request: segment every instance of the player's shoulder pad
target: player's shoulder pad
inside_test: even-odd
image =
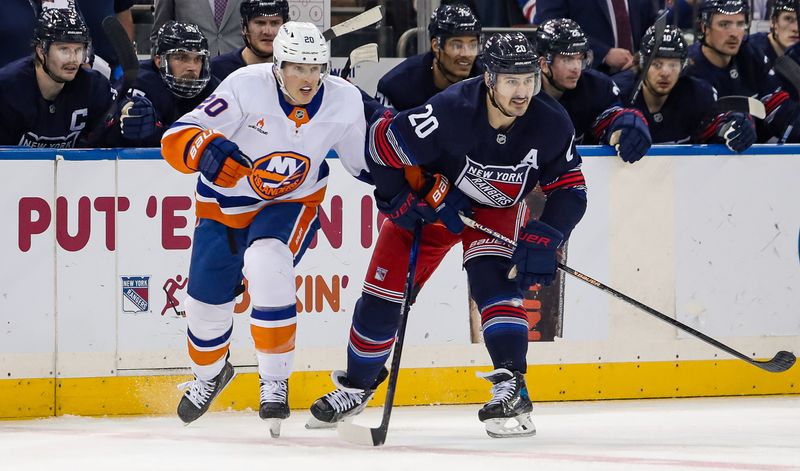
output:
[[[581,75],[581,79],[583,80],[588,91],[593,94],[605,94],[611,91],[618,96],[620,95],[620,88],[610,76],[596,70],[586,68]]]
[[[533,99],[529,106],[529,110],[526,115],[532,111],[535,122],[545,126],[557,133],[561,130],[565,131],[570,135],[574,135],[575,132],[572,120],[565,108],[554,98],[544,92],[539,92]]]
[[[26,82],[35,76],[33,61],[33,57],[24,57],[9,63],[1,68],[0,69],[0,80],[4,85],[17,82]]]
[[[346,121],[350,121],[356,117],[363,116],[364,111],[361,92],[355,85],[340,77],[334,75],[330,75],[324,79],[324,91],[323,102],[329,100],[333,102],[337,108],[336,112]],[[341,114],[346,112],[346,117]]]
[[[379,81],[379,90],[393,89],[396,87],[401,87],[408,82],[409,74],[414,74],[421,66],[423,69],[429,54],[432,58],[432,53],[424,53],[409,57],[404,60],[381,77]],[[430,61],[432,64],[432,59]]]
[[[442,112],[451,113],[455,117],[463,115],[460,113],[474,113],[477,108],[482,104],[481,89],[483,82],[483,77],[479,76],[466,79],[451,85],[444,90],[431,97],[427,102],[434,105],[434,113],[441,114]]]

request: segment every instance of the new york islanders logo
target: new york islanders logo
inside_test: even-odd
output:
[[[266,200],[278,198],[293,191],[303,184],[309,172],[310,166],[310,159],[304,155],[288,152],[275,152],[256,160],[253,165],[253,172],[249,179],[250,185],[257,194]]]

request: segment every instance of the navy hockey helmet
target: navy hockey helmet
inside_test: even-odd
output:
[[[796,6],[796,0],[770,0],[768,3],[768,7],[770,14],[770,18],[774,18],[778,16],[781,12],[795,12]]]
[[[534,94],[538,93],[541,87],[541,68],[539,62],[539,56],[526,36],[520,32],[511,33],[495,33],[485,43],[482,57],[485,70],[489,75],[489,84],[492,88],[496,82],[497,74],[528,74],[533,73],[537,76]]]
[[[175,96],[186,98],[191,98],[199,94],[210,80],[210,72],[208,42],[197,25],[190,23],[183,23],[171,20],[160,27],[153,48],[152,55],[161,57],[159,69],[163,79]],[[198,78],[187,78],[175,76],[169,68],[169,55],[190,52],[200,54],[203,58],[203,64]]]
[[[242,27],[246,28],[247,23],[253,18],[261,16],[280,16],[284,22],[289,21],[289,6],[287,0],[243,0],[240,6],[240,10],[242,21]]]
[[[662,34],[662,41],[654,57],[671,58],[677,58],[684,62],[688,56],[688,47],[680,29],[674,25],[667,25]],[[645,33],[641,42],[640,53],[640,59],[643,63],[645,58],[650,56],[653,52],[656,40],[655,35],[655,26],[650,26]]]
[[[34,33],[34,43],[48,45],[53,42],[64,42],[90,44],[90,36],[88,28],[83,18],[77,11],[71,8],[62,9],[58,8],[44,8],[38,18]]]
[[[587,37],[577,22],[571,19],[565,18],[547,20],[538,27],[536,34],[536,49],[538,54],[543,57],[548,64],[551,64],[554,58],[558,55],[570,55],[586,54],[583,65],[585,67],[592,63],[592,52],[589,48]]]
[[[470,8],[462,4],[444,4],[437,8],[432,15],[430,21],[428,29],[431,38],[436,38],[439,44],[443,45],[444,41],[448,38],[456,36],[480,36],[482,29],[481,24]]]
[[[734,15],[741,13],[745,14],[745,19],[749,30],[750,16],[750,8],[747,0],[702,0],[697,9],[696,36],[701,42],[704,38],[704,33],[702,29],[702,25],[710,27],[714,14]]]

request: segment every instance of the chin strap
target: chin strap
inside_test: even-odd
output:
[[[49,44],[43,47],[43,54],[41,58],[39,56],[38,51],[36,55],[37,60],[42,66],[42,67],[45,72],[53,81],[57,83],[62,84],[66,83],[66,81],[56,76],[52,73],[47,65],[46,56],[49,49]]]
[[[502,107],[497,103],[494,97],[494,91],[492,87],[489,87],[488,92],[489,100],[490,98],[490,103],[497,109],[505,116],[509,118],[516,118],[516,116],[510,114]]]
[[[435,64],[436,68],[440,71],[444,78],[448,81],[450,85],[457,83],[461,80],[459,79],[453,80],[450,78],[451,76],[456,77],[447,71],[441,64],[439,57],[439,55],[435,55]],[[441,54],[441,49],[438,53]]]
[[[556,84],[558,83],[553,79],[553,75],[551,71],[549,75],[543,71],[542,70],[543,75],[547,78],[548,82],[551,86],[557,90],[562,93],[565,93],[567,90],[563,88]]]

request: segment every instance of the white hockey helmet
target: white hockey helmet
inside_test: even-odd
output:
[[[328,45],[320,31],[313,23],[306,22],[288,21],[281,26],[273,42],[273,60],[280,86],[283,90],[283,78],[281,72],[285,62],[304,64],[318,64],[322,66],[321,81],[328,75],[330,68],[329,64],[330,56]]]

